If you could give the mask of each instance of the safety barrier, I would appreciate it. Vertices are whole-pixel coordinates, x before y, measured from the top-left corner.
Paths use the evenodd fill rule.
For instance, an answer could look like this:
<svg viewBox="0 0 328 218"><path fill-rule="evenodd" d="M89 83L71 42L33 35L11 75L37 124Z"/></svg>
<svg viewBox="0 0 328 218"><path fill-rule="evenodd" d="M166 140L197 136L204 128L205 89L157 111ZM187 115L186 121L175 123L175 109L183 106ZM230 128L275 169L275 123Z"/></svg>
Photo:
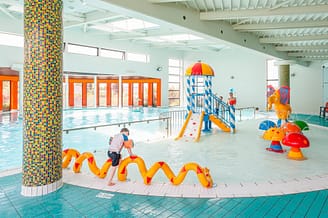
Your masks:
<svg viewBox="0 0 328 218"><path fill-rule="evenodd" d="M181 127L183 124L187 115L188 111L184 109L179 109L181 110L173 110L165 112L160 113L159 118L160 118L164 117L169 118L168 121L167 129L169 137L170 135L171 137L173 133L175 134Z"/></svg>
<svg viewBox="0 0 328 218"><path fill-rule="evenodd" d="M255 119L257 108L255 107L243 107L241 108L235 108L237 114L238 112L239 114L239 121L240 121L244 120L241 118L245 117L249 117L253 119ZM245 111L250 111L249 115L253 114L252 115L252 117L250 116L246 116L242 114L247 112Z"/></svg>

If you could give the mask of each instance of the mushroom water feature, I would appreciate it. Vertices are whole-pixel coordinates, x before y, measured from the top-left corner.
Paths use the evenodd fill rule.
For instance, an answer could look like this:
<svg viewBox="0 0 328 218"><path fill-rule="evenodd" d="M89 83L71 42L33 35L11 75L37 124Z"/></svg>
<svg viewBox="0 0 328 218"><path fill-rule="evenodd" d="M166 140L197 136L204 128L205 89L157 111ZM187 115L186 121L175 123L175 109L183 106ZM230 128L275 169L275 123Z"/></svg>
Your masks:
<svg viewBox="0 0 328 218"><path fill-rule="evenodd" d="M289 134L290 133L296 132L297 133L302 133L302 131L300 127L294 123L290 122L286 122L288 123L285 123L281 125L281 129L284 131L285 135Z"/></svg>
<svg viewBox="0 0 328 218"><path fill-rule="evenodd" d="M291 148L287 156L289 159L298 160L303 160L307 159L307 158L303 156L301 149L302 148L306 148L310 146L310 143L307 137L300 133L289 133L289 134L285 136L282 140L282 144L283 144L286 146L290 146Z"/></svg>
<svg viewBox="0 0 328 218"><path fill-rule="evenodd" d="M284 151L281 145L280 141L285 137L285 133L284 132L281 128L276 127L272 127L270 128L264 132L263 137L263 139L267 140L271 140L271 143L269 148L266 148L266 150L278 153L283 153Z"/></svg>
<svg viewBox="0 0 328 218"><path fill-rule="evenodd" d="M292 122L294 123L298 126L299 126L302 131L307 130L309 130L309 126L308 125L305 121L300 120L296 120Z"/></svg>
<svg viewBox="0 0 328 218"><path fill-rule="evenodd" d="M266 120L262 121L259 125L259 129L262 130L267 130L272 127L276 127L276 125L273 121L269 120Z"/></svg>

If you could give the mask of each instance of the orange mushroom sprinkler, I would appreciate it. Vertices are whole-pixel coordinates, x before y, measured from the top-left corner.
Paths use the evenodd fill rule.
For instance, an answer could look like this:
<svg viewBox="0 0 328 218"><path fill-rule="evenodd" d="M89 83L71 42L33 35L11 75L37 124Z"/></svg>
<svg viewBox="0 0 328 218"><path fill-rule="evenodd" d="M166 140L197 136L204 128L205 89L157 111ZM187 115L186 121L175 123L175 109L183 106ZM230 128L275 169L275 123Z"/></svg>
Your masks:
<svg viewBox="0 0 328 218"><path fill-rule="evenodd" d="M297 133L302 133L302 131L300 127L294 123L290 122L289 122L282 124L280 128L282 129L285 134L286 135L290 133L296 132Z"/></svg>
<svg viewBox="0 0 328 218"><path fill-rule="evenodd" d="M287 156L289 159L298 160L304 160L308 158L304 157L302 153L300 148L305 148L310 146L310 143L306 136L302 135L304 134L296 133L290 133L283 138L282 143L287 146L290 146L291 148Z"/></svg>
<svg viewBox="0 0 328 218"><path fill-rule="evenodd" d="M276 127L272 127L270 128L264 132L263 137L266 140L271 140L271 143L269 148L266 148L266 150L278 153L283 153L284 151L282 147L280 142L284 137L285 135L282 129Z"/></svg>

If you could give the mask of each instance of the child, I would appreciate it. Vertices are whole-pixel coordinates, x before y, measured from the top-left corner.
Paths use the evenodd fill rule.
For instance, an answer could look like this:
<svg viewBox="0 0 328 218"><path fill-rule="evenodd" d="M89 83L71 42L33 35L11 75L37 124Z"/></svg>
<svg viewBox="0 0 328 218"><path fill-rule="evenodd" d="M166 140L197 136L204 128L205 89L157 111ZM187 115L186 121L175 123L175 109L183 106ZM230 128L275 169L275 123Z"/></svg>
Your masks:
<svg viewBox="0 0 328 218"><path fill-rule="evenodd" d="M236 101L236 96L235 98L232 91L230 91L229 94L228 103L227 101L228 105L233 106L235 105L237 100Z"/></svg>
<svg viewBox="0 0 328 218"><path fill-rule="evenodd" d="M125 142L129 141L128 138L129 134L129 130L126 128L122 128L119 134L117 134L113 137L111 137L109 143L110 143L108 153L108 157L110 157L112 161L112 166L110 170L108 186L112 186L116 184L112 182L113 177L120 162L121 156L121 154L120 153L123 147L124 143ZM131 157L133 154L131 150L131 148L127 148L128 151Z"/></svg>

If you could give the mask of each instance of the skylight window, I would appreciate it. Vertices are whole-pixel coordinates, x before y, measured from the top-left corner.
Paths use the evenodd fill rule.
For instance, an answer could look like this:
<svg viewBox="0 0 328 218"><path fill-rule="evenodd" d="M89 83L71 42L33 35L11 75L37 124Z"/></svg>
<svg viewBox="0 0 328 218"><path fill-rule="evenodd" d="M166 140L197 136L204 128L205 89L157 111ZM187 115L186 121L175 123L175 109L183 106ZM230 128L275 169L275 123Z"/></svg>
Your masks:
<svg viewBox="0 0 328 218"><path fill-rule="evenodd" d="M203 39L203 38L190 34L175 34L177 35L172 35L162 36L158 37L160 38L167 41L185 41L198 40Z"/></svg>
<svg viewBox="0 0 328 218"><path fill-rule="evenodd" d="M143 39L153 42L176 42L198 40L202 40L203 38L190 34L176 34L174 35L170 35L154 37L146 37Z"/></svg>
<svg viewBox="0 0 328 218"><path fill-rule="evenodd" d="M112 22L101 25L96 25L91 27L93 28L103 30L111 32L127 32L135 30L145 29L156 28L154 27L159 27L159 25L141 20L133 18L129 19L128 19Z"/></svg>
<svg viewBox="0 0 328 218"><path fill-rule="evenodd" d="M17 47L24 47L24 37L22 36L11 34L4 33L0 33L0 45L12 46Z"/></svg>

